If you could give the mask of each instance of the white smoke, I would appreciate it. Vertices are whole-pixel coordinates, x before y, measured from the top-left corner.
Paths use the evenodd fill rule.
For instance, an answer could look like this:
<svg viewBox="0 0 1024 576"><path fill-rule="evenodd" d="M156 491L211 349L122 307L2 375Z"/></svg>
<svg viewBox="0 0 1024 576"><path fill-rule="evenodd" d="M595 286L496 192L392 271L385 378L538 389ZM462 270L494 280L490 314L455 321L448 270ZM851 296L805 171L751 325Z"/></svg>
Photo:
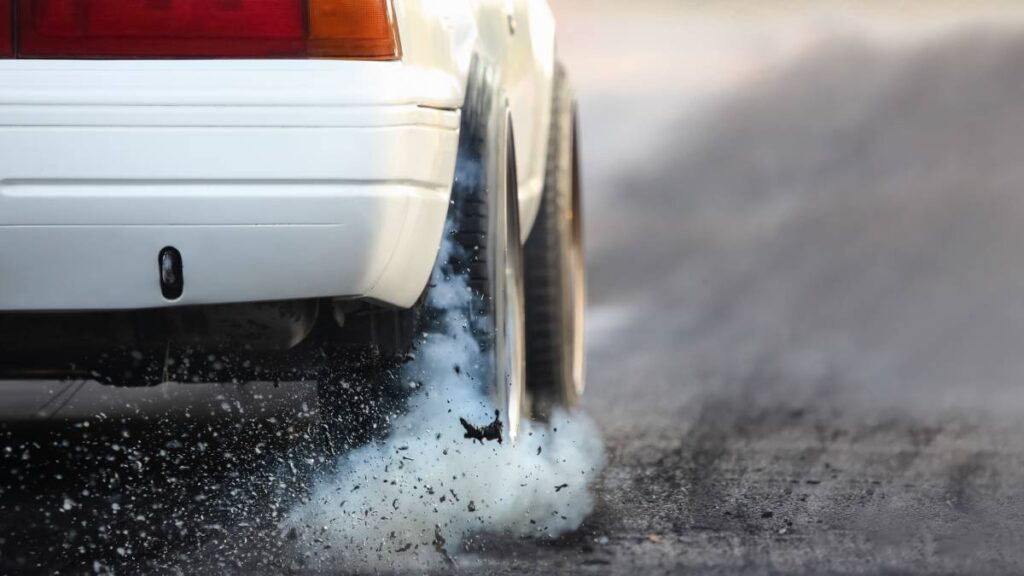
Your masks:
<svg viewBox="0 0 1024 576"><path fill-rule="evenodd" d="M520 536L553 537L578 528L594 506L589 487L604 466L604 449L597 426L582 413L556 413L547 424L525 423L516 444L480 443L465 439L460 417L482 426L494 420L494 409L481 381L488 371L486 358L470 329L469 304L473 296L463 277L445 278L437 271L427 306L439 312L434 328L419 339L416 359L403 369L403 379L410 386L422 385L410 398L408 411L393 422L389 437L343 456L333 475L318 480L308 500L295 509L286 520L285 531L294 530L308 561L316 568L341 563L352 569L400 568L404 566L427 566L453 561L467 537L480 533L502 533Z"/></svg>

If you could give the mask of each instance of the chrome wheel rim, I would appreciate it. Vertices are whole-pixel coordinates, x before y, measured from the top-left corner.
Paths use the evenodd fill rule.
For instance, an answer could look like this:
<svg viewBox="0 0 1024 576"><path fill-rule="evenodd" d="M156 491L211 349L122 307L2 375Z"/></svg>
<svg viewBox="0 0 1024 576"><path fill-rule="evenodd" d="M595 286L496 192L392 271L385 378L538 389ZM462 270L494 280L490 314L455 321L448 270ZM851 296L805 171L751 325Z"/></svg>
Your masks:
<svg viewBox="0 0 1024 576"><path fill-rule="evenodd" d="M502 417L509 439L513 441L517 438L524 413L525 383L524 299L522 269L522 252L519 233L517 179L510 119L506 117L506 124L503 162L496 182L501 182L505 188L494 208L495 215L491 235L495 240L492 276L495 280L494 291L495 349L496 404L502 411Z"/></svg>
<svg viewBox="0 0 1024 576"><path fill-rule="evenodd" d="M567 227L570 237L566 243L569 248L567 271L570 277L568 282L570 303L567 309L571 316L567 323L570 331L567 340L569 346L571 375L568 381L573 389L572 400L577 400L585 391L585 333L586 281L582 222L582 203L579 179L579 164L577 122L576 111L574 106L572 117L572 126L570 132L570 147L572 159L569 188L571 192L571 201L568 214L569 222Z"/></svg>

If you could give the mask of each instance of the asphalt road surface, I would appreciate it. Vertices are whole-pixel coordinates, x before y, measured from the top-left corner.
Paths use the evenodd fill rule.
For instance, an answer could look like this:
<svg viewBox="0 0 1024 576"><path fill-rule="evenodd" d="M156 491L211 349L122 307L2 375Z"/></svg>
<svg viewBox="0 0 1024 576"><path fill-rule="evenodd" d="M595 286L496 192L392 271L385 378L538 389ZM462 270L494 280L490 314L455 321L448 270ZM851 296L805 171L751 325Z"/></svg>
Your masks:
<svg viewBox="0 0 1024 576"><path fill-rule="evenodd" d="M588 408L606 436L609 464L597 487L597 510L577 533L551 542L492 536L475 540L458 560L463 572L505 574L1021 573L1024 569L1024 227L1024 35L984 28L896 49L850 39L823 46L720 98L695 121L648 125L652 151L642 162L593 157L601 177L588 210L592 295ZM83 422L6 422L0 442L0 572L7 573L258 573L305 572L290 556L288 539L274 531L273 517L319 462L301 451L310 427L308 414L252 416L262 404L261 392L214 393L164 420L132 419L122 412ZM596 117L587 136L595 142L616 137L614 126ZM590 115L610 114L595 97Z"/></svg>

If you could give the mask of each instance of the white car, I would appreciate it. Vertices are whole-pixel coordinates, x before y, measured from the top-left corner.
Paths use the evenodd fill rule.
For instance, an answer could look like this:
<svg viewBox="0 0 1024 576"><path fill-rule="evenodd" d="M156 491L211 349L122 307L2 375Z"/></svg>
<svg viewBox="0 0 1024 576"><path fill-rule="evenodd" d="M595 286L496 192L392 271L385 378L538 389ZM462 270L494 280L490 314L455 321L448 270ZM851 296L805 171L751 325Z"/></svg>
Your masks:
<svg viewBox="0 0 1024 576"><path fill-rule="evenodd" d="M327 390L339 368L378 366L407 353L446 225L472 258L450 264L468 273L494 326L495 393L513 427L529 396L535 409L573 403L582 389L583 274L572 96L563 71L556 62L554 17L544 0L0 0L0 378L87 378L115 385L318 378Z"/></svg>

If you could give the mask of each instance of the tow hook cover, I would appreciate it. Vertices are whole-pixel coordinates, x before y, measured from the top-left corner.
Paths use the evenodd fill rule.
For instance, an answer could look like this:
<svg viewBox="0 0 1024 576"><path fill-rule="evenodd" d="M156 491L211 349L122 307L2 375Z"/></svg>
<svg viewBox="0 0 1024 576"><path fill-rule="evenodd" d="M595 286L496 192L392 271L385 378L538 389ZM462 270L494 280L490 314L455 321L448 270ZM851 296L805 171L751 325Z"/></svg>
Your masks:
<svg viewBox="0 0 1024 576"><path fill-rule="evenodd" d="M184 285L182 256L179 251L172 247L167 247L160 252L158 260L159 266L160 284L163 297L168 300L177 300L182 296Z"/></svg>

